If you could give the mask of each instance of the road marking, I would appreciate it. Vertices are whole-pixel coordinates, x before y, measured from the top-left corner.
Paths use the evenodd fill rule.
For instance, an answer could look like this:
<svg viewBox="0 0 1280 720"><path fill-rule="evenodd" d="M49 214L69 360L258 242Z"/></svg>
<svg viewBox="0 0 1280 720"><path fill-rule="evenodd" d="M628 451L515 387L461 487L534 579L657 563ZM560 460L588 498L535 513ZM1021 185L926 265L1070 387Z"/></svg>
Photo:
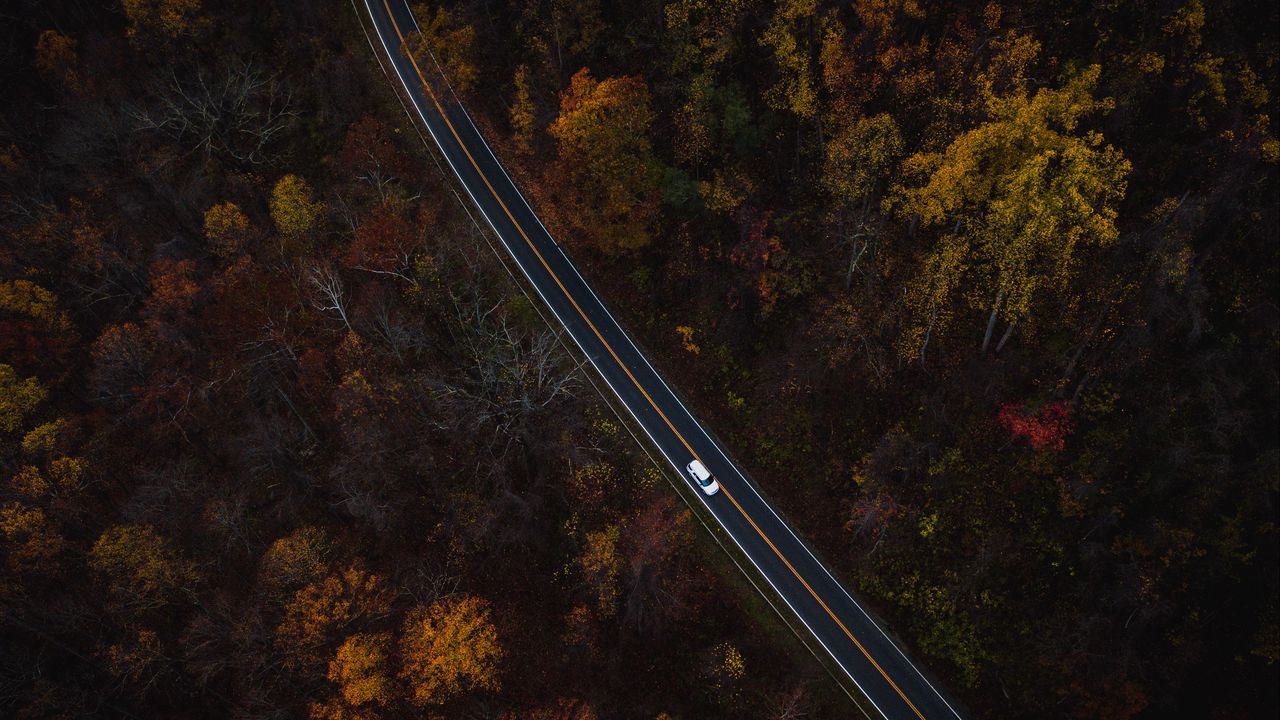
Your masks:
<svg viewBox="0 0 1280 720"><path fill-rule="evenodd" d="M923 716L913 703L898 687L885 671L852 634L843 623L782 554L766 534L758 527L754 521L722 483L721 490L775 553L821 606L837 623L855 644L866 658L893 688L916 715L923 720Z"/></svg>
<svg viewBox="0 0 1280 720"><path fill-rule="evenodd" d="M641 384L567 289L497 192L461 138L405 43L405 38L387 0L383 0L384 7L400 41L400 49L409 60L429 97L457 143L504 212L513 226L518 230L545 269L591 330L672 432L694 458L700 461L700 457ZM924 716L847 627L813 589L721 483L721 489L740 513L819 604L920 720L924 720Z"/></svg>

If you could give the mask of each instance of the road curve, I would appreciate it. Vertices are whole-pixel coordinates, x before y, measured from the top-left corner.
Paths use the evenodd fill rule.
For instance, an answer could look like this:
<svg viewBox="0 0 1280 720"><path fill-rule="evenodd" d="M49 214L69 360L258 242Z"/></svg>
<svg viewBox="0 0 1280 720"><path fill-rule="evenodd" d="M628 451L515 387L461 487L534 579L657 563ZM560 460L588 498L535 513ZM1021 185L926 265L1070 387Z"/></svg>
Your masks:
<svg viewBox="0 0 1280 720"><path fill-rule="evenodd" d="M387 58L425 126L471 198L530 283L629 412L680 476L692 485L683 468L693 459L699 459L718 479L722 490L709 498L694 486L693 492L799 620L882 716L891 720L960 719L956 709L794 533L690 413L627 335L537 218L459 103L442 85L427 82L437 68L422 66L403 52L406 37L419 29L406 0L357 0L364 3Z"/></svg>

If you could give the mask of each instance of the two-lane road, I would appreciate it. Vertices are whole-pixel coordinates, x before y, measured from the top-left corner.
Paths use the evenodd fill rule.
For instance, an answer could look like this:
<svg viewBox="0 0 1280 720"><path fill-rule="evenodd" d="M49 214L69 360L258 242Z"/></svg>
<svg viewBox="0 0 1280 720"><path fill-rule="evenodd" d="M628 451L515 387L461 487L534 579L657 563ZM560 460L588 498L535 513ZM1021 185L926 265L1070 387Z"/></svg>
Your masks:
<svg viewBox="0 0 1280 720"><path fill-rule="evenodd" d="M539 221L455 97L426 80L439 77L434 66L425 67L403 51L406 37L418 29L406 0L358 0L364 3L387 57L423 123L469 195L533 287L647 435L686 482L685 465L698 458L718 479L722 491L708 497L694 486L694 493L804 626L885 718L937 719L961 717L943 695L859 605L757 491L686 408L630 339Z"/></svg>

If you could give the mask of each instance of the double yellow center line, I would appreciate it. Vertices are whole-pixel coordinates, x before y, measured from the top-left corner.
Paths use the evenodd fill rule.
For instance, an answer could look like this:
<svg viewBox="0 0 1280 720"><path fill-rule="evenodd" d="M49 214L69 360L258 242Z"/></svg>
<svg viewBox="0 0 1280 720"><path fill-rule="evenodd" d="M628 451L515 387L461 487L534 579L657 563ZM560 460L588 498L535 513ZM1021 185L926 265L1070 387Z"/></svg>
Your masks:
<svg viewBox="0 0 1280 720"><path fill-rule="evenodd" d="M513 226L517 229L545 269L597 338L668 427L695 459L700 457L618 355L563 283L494 188L486 175L463 142L406 44L404 35L389 5L389 0L383 0L384 7L399 39L399 46L408 58L439 115L495 200L501 207ZM920 720L924 720L924 716L873 657L746 512L721 481L721 490L764 541L804 587Z"/></svg>

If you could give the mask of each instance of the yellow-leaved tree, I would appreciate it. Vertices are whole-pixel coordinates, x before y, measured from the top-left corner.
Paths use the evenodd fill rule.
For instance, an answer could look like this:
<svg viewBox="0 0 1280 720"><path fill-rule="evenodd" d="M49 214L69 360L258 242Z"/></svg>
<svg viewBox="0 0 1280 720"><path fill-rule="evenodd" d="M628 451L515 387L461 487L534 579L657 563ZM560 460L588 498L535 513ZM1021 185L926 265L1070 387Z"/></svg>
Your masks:
<svg viewBox="0 0 1280 720"><path fill-rule="evenodd" d="M414 702L420 705L440 704L473 689L499 690L498 664L504 656L504 651L498 640L488 603L483 599L468 595L442 599L429 606L419 606L410 611L405 621L400 643L402 660L401 678L409 684Z"/></svg>
<svg viewBox="0 0 1280 720"><path fill-rule="evenodd" d="M529 82L529 70L527 65L519 65L514 76L515 100L510 111L510 122L513 134L513 138L517 152L524 154L531 153L535 127L535 107L531 97Z"/></svg>
<svg viewBox="0 0 1280 720"><path fill-rule="evenodd" d="M19 430L26 416L47 397L47 389L34 377L20 379L14 368L5 364L0 364L0 431L15 432Z"/></svg>
<svg viewBox="0 0 1280 720"><path fill-rule="evenodd" d="M1101 69L1094 64L1074 76L1060 89L1043 88L1029 94L1017 70L1004 69L1004 84L1016 86L1004 94L991 91L989 82L984 97L986 121L956 138L943 152L913 154L903 162L903 181L893 189L898 214L917 219L925 226L946 226L917 279L909 285L906 300L914 322L900 344L900 352L908 359L920 357L932 335L942 329L951 295L959 291L971 306L990 310L981 348L985 353L998 318L1004 318L1009 324L1001 345L1017 323L1034 324L1044 296L1063 291L1078 271L1082 247L1108 245L1117 239L1116 206L1123 197L1130 165L1119 150L1105 143L1101 133L1078 130L1081 117L1112 107L1112 100L1093 97ZM1011 44L1020 62L1026 63L1026 43Z"/></svg>
<svg viewBox="0 0 1280 720"><path fill-rule="evenodd" d="M557 142L559 160L557 186L578 196L571 216L577 228L605 253L619 253L637 249L649 244L648 228L657 208L659 172L647 134L654 117L647 86L641 78L632 76L595 80L585 67L574 75L567 90L562 93L560 113L548 130Z"/></svg>
<svg viewBox="0 0 1280 720"><path fill-rule="evenodd" d="M118 525L105 530L95 543L89 554L89 565L103 576L114 598L129 606L140 608L158 607L174 601L181 595L191 595L198 578L194 565L179 555L168 540L147 525Z"/></svg>
<svg viewBox="0 0 1280 720"><path fill-rule="evenodd" d="M412 55L419 68L427 78L434 80L441 70L449 86L459 93L465 93L472 87L478 75L474 59L474 44L475 30L471 25L462 23L444 7L437 6L433 12L426 4L416 4L413 8L414 16L420 19L420 30L407 35L405 48Z"/></svg>
<svg viewBox="0 0 1280 720"><path fill-rule="evenodd" d="M599 609L602 615L611 616L616 613L618 600L620 592L618 580L622 567L622 558L618 549L620 530L617 525L610 525L603 530L587 534L580 559L580 563L587 583L595 590Z"/></svg>
<svg viewBox="0 0 1280 720"><path fill-rule="evenodd" d="M282 177L275 185L269 203L270 213L279 233L288 241L295 241L310 232L314 227L323 209L323 203L313 200L313 192L306 180L296 175L289 174Z"/></svg>
<svg viewBox="0 0 1280 720"><path fill-rule="evenodd" d="M249 234L249 219L236 203L228 201L210 207L203 216L203 229L211 250L222 258L233 258L242 251Z"/></svg>
<svg viewBox="0 0 1280 720"><path fill-rule="evenodd" d="M898 126L888 113L855 119L837 118L833 121L833 136L826 146L826 155L822 176L822 184L832 198L838 236L842 245L847 247L849 258L845 273L845 285L849 285L860 260L876 240L878 223L871 221L872 212L877 209L891 173L901 159L903 142Z"/></svg>
<svg viewBox="0 0 1280 720"><path fill-rule="evenodd" d="M777 4L772 18L761 37L761 43L772 49L780 78L766 93L766 99L774 109L792 112L800 118L809 119L816 116L818 109L818 98L811 55L810 40L815 34L813 24L819 22L817 15L817 0L783 0Z"/></svg>

